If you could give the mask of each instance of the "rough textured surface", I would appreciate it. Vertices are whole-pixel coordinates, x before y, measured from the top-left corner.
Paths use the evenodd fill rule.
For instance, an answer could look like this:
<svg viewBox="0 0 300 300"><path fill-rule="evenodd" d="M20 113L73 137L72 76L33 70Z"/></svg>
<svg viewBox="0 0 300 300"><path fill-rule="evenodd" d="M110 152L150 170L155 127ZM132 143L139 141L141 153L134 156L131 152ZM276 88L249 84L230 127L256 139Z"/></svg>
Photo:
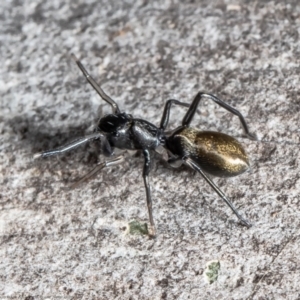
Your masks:
<svg viewBox="0 0 300 300"><path fill-rule="evenodd" d="M299 188L299 113L300 107L299 78L299 49L300 8L297 1L153 1L29 1L10 0L1 2L0 54L2 66L0 73L0 152L0 233L0 298L39 299L299 299ZM175 171L156 158L151 177L155 217L158 233L157 238L150 241L147 237L126 235L124 229L130 220L148 221L143 183L141 178L142 156L129 154L124 165L104 171L84 186L71 190L66 187L92 169L98 158L96 149L92 144L60 157L34 161L30 158L35 152L55 147L91 131L99 115L108 112L109 108L88 85L69 55L73 52L78 55L87 68L124 110L158 124L165 101L170 97L189 102L199 89L217 95L241 111L249 124L250 130L258 135L258 142L244 138L238 119L206 100L199 109L199 118L192 124L198 128L222 131L238 138L244 145L251 159L252 170L234 179L213 179L232 200L241 213L255 225L250 229L242 228L230 210L200 176L185 167ZM209 261L221 261L217 282L210 284L205 280L204 271ZM185 109L173 109L171 125L173 129L180 121Z"/></svg>

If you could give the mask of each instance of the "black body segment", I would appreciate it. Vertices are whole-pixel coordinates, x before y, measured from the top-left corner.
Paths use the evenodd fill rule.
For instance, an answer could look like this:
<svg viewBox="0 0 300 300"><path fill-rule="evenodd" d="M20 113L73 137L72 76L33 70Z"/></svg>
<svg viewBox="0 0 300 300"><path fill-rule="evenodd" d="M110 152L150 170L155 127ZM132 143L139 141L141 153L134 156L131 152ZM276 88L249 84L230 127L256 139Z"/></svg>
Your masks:
<svg viewBox="0 0 300 300"><path fill-rule="evenodd" d="M137 149L144 149L155 150L160 144L163 139L164 141L164 133L154 125L149 122L146 121L141 119L136 119L134 120L134 124L132 127L132 137L135 142L136 148Z"/></svg>
<svg viewBox="0 0 300 300"><path fill-rule="evenodd" d="M107 116L103 118L99 121L103 123L97 127L100 132L102 127L107 130L106 137L110 145L115 148L131 150L143 150L145 149L154 150L160 145L161 141L165 141L164 133L154 125L144 120L140 119L128 118L126 122L122 123L120 120L119 115L109 115L108 123L113 119L117 120L119 126L114 127L110 124L106 124L106 122L102 122L103 119L107 118Z"/></svg>
<svg viewBox="0 0 300 300"><path fill-rule="evenodd" d="M130 124L131 122L132 117L124 113L120 113L118 114L110 114L105 116L99 120L98 126L97 130L100 131L107 133L116 133L120 130L126 125Z"/></svg>
<svg viewBox="0 0 300 300"><path fill-rule="evenodd" d="M111 158L97 164L95 168L80 180L74 187L92 177L102 169L121 164L124 160L124 156L115 156L115 148L126 150L141 150L144 156L143 175L150 224L149 231L150 236L155 236L155 226L152 209L152 202L149 178L151 166L151 151L155 151L167 158L170 166L177 167L183 164L198 172L231 209L244 226L251 227L250 223L241 216L230 201L205 173L222 177L236 176L246 171L249 166L249 160L241 144L234 138L223 133L208 131L200 131L190 126L202 97L212 100L217 104L238 117L247 136L253 139L255 136L249 132L245 119L240 112L213 95L201 92L197 93L191 104L172 99L166 102L159 127L145 120L134 118L129 114L121 112L115 101L109 97L89 74L79 60L73 55L78 66L87 80L100 96L105 101L111 106L113 113L100 118L94 133L81 138L61 147L36 154L34 158L62 154L90 141L97 141L103 155ZM172 105L177 105L188 109L182 121L182 125L174 130L171 134L165 131L168 124Z"/></svg>

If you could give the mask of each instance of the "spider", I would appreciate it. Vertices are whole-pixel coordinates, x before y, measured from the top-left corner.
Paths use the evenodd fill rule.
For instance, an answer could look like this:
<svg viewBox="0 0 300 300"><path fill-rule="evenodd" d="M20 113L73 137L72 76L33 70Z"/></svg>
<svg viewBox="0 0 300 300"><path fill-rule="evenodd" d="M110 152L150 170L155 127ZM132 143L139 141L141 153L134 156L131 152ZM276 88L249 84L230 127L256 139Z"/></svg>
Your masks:
<svg viewBox="0 0 300 300"><path fill-rule="evenodd" d="M251 227L250 223L240 215L228 198L220 189L206 174L222 177L230 177L238 175L246 171L249 167L249 159L241 144L234 138L223 133L210 131L201 131L190 126L196 112L198 105L203 98L208 98L234 115L238 116L246 135L252 139L256 137L249 132L245 119L240 112L212 94L199 92L195 96L191 104L172 99L166 102L159 127L143 119L134 118L131 114L121 112L115 101L109 97L89 74L80 61L72 54L79 68L87 80L100 96L105 101L112 107L112 113L101 117L94 132L61 147L35 154L34 158L51 156L64 153L90 141L96 140L100 141L101 152L105 156L111 158L97 164L95 168L80 180L76 185L88 179L104 168L120 164L125 160L123 155L115 156L114 148L125 150L141 150L144 156L143 177L146 192L146 196L150 225L148 231L150 236L155 236L156 232L152 209L152 203L149 179L151 160L150 152L155 151L161 154L167 154L167 161L173 167L178 167L184 164L201 174L206 181L225 202L231 209L244 226ZM185 106L187 110L180 126L171 132L166 131L172 105Z"/></svg>

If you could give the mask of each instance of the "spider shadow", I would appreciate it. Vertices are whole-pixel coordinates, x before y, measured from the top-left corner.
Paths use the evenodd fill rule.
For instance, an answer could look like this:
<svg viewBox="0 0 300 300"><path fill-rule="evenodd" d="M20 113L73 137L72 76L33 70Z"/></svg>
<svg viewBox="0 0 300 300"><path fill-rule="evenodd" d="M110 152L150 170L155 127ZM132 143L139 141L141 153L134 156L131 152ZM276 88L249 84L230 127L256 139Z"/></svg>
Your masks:
<svg viewBox="0 0 300 300"><path fill-rule="evenodd" d="M11 128L13 134L19 137L17 142L14 142L17 150L23 149L26 155L30 155L50 149L56 148L85 135L90 127L91 124L81 124L77 126L69 126L61 128L48 126L45 122L36 122L37 115L31 117L25 116L17 116L6 121L6 126ZM68 158L73 157L79 162L84 160L84 163L94 164L97 160L100 153L96 146L97 145L97 141L81 146L82 151L70 151L64 155L60 156L62 162ZM73 154L76 152L76 155Z"/></svg>

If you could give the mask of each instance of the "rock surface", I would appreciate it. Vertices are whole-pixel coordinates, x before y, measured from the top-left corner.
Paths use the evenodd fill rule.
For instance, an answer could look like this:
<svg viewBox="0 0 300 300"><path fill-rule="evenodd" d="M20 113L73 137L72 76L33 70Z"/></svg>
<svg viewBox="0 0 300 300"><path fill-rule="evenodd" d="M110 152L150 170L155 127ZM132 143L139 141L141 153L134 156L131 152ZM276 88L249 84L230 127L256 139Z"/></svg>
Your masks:
<svg viewBox="0 0 300 300"><path fill-rule="evenodd" d="M13 0L2 2L0 45L2 67L0 71L0 186L0 299L299 299L299 240L300 168L299 164L300 126L299 58L300 8L298 1L139 1L25 1ZM241 226L231 211L199 175L186 168L171 169L155 154L151 179L157 235L156 239L126 234L125 228L132 219L148 222L142 174L143 156L128 153L125 164L102 171L95 179L75 189L67 188L94 167L99 157L96 145L87 145L63 156L33 161L32 154L58 146L92 131L99 117L111 110L87 83L71 58L71 53L76 54L94 77L123 110L158 125L166 99L173 98L188 102L200 89L215 94L242 112L248 122L250 131L258 135L257 142L245 138L238 119L209 101L204 101L199 108L199 118L192 123L195 127L228 133L242 142L251 159L251 169L242 175L231 179L212 178L232 201L242 215L254 224L250 229ZM216 281L211 284L205 279L205 270L210 261L220 261L220 267ZM170 129L180 124L185 109L173 108Z"/></svg>

